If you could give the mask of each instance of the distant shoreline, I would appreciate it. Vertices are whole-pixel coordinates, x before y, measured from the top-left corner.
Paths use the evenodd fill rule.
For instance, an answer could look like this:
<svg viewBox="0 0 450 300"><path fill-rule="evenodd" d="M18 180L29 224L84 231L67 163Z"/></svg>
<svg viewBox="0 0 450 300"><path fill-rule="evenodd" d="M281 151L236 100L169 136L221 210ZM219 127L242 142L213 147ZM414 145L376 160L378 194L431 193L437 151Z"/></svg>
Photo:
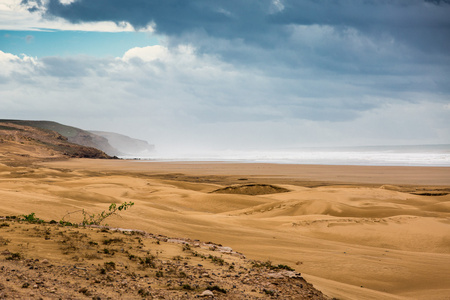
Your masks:
<svg viewBox="0 0 450 300"><path fill-rule="evenodd" d="M280 161L274 160L270 161L237 159L223 160L210 160L206 159L202 160L201 159L189 160L185 158L176 159L144 158L128 158L119 157L119 159L130 161L152 162L171 163L221 163L226 164L230 163L251 164L269 164L292 165L300 165L323 166L353 166L376 167L444 167L442 168L450 167L450 162L447 164L418 164L414 163L406 164L400 164L394 163L390 164L376 163L371 164L357 163L349 163L345 164L328 162L326 163L310 162Z"/></svg>
<svg viewBox="0 0 450 300"><path fill-rule="evenodd" d="M183 153L157 152L153 154L134 155L122 156L123 159L158 161L159 162L182 162L186 161L203 162L210 162L255 163L291 164L310 165L349 165L372 166L433 166L450 167L450 145L443 145L390 146L353 147L323 148L306 148L271 150L239 150L203 151L190 153L187 151Z"/></svg>

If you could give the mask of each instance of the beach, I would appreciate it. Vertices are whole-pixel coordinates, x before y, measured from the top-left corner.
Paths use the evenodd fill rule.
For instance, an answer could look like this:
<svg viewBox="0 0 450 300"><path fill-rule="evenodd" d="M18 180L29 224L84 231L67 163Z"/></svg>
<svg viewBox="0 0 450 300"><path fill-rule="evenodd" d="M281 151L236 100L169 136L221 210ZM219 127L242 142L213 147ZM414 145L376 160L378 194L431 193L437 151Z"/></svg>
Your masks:
<svg viewBox="0 0 450 300"><path fill-rule="evenodd" d="M249 258L289 265L327 296L342 299L449 299L450 293L450 167L343 166L216 162L163 162L131 160L70 159L72 160L39 161L29 165L24 164L15 166L0 164L0 216L34 213L40 218L59 220L63 217L72 222L77 222L77 215L68 213L82 209L97 212L104 210L110 203L135 202L135 207L107 221L110 226L137 229L170 237L197 239L227 246ZM275 193L273 187L286 189Z"/></svg>

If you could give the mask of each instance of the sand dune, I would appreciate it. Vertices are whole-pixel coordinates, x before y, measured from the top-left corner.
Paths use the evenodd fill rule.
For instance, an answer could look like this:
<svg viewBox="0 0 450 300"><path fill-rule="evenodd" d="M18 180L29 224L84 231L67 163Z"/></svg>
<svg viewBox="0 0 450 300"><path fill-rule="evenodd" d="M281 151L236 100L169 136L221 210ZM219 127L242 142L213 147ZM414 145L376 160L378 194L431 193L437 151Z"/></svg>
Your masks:
<svg viewBox="0 0 450 300"><path fill-rule="evenodd" d="M202 163L158 163L127 161L72 160L56 162L49 162L27 167L12 167L0 164L0 215L13 215L34 212L41 218L58 220L68 213L83 209L94 212L103 211L110 202L134 201L136 206L119 217L107 221L112 226L140 229L157 234L211 241L229 246L251 258L286 264L293 267L327 296L345 299L448 299L450 294L450 193L450 168L309 166ZM285 188L288 192L257 195L210 193L218 189L247 184L270 184ZM80 220L81 214L73 213L65 217L72 222Z"/></svg>

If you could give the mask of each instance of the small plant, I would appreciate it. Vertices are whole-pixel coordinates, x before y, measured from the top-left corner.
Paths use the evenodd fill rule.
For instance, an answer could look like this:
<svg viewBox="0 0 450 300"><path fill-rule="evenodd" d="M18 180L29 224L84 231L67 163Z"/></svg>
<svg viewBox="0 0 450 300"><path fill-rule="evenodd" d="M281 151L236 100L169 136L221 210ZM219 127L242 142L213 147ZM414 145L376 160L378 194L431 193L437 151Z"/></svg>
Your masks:
<svg viewBox="0 0 450 300"><path fill-rule="evenodd" d="M72 226L74 225L70 222L65 221L61 220L58 222L63 226Z"/></svg>
<svg viewBox="0 0 450 300"><path fill-rule="evenodd" d="M223 266L225 263L224 259L220 258L216 256L209 255L209 257L207 258L211 259L212 262L221 266Z"/></svg>
<svg viewBox="0 0 450 300"><path fill-rule="evenodd" d="M151 293L148 291L141 288L141 289L138 290L138 294L142 297L146 297L151 296Z"/></svg>
<svg viewBox="0 0 450 300"><path fill-rule="evenodd" d="M104 220L112 215L118 214L119 211L126 210L134 205L134 203L132 202L125 202L118 206L114 203L110 204L108 211L103 211L99 214L91 214L87 213L83 208L82 212L83 216L83 220L82 224L85 225L100 225Z"/></svg>
<svg viewBox="0 0 450 300"><path fill-rule="evenodd" d="M116 266L116 264L115 263L111 261L112 262L105 262L104 265L104 269L107 271L115 270Z"/></svg>
<svg viewBox="0 0 450 300"><path fill-rule="evenodd" d="M294 271L296 270L286 265L280 264L276 265L272 265L272 262L269 260L265 262L254 261L252 262L252 266L258 268L267 268L271 270L280 270L282 269L290 271Z"/></svg>
<svg viewBox="0 0 450 300"><path fill-rule="evenodd" d="M123 239L121 238L113 238L109 239L106 239L101 242L105 245L109 245L113 243L118 243L123 242Z"/></svg>
<svg viewBox="0 0 450 300"><path fill-rule="evenodd" d="M162 271L157 271L155 275L157 278L164 277L164 275Z"/></svg>
<svg viewBox="0 0 450 300"><path fill-rule="evenodd" d="M141 258L139 256L140 263L144 268L148 267L155 268L156 266L154 261L155 257L152 255L148 256L145 256L147 257Z"/></svg>
<svg viewBox="0 0 450 300"><path fill-rule="evenodd" d="M74 213L78 213L79 211L83 215L83 219L81 224L84 226L89 225L99 225L107 218L113 215L118 215L119 211L124 211L133 206L135 202L125 202L119 205L119 206L115 203L110 204L108 211L103 211L98 214L91 214L87 212L87 211L83 209L68 213L60 220L60 224L66 225L67 223L72 224L64 220L65 217Z"/></svg>
<svg viewBox="0 0 450 300"><path fill-rule="evenodd" d="M87 296L91 296L91 292L85 287L84 287L80 289L79 292L80 293L81 293Z"/></svg>
<svg viewBox="0 0 450 300"><path fill-rule="evenodd" d="M183 284L182 287L182 289L189 290L193 290L193 288L188 284Z"/></svg>
<svg viewBox="0 0 450 300"><path fill-rule="evenodd" d="M276 266L276 269L284 269L290 271L294 271L296 270L286 265L285 265L280 264Z"/></svg>
<svg viewBox="0 0 450 300"><path fill-rule="evenodd" d="M19 253L10 253L10 254L7 258L6 256L6 260L18 260L22 259L22 255Z"/></svg>
<svg viewBox="0 0 450 300"><path fill-rule="evenodd" d="M8 223L4 222L0 224L0 228L5 227L9 227L10 225Z"/></svg>
<svg viewBox="0 0 450 300"><path fill-rule="evenodd" d="M34 212L28 215L24 215L18 216L23 218L19 220L25 221L31 223L43 223L44 221L36 217Z"/></svg>

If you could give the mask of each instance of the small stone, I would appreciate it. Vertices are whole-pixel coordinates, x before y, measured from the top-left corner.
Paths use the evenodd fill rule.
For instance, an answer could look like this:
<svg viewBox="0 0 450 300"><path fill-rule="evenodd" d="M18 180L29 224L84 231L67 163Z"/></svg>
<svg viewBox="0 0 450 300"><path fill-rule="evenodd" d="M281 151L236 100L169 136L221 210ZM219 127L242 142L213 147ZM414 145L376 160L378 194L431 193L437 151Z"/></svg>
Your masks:
<svg viewBox="0 0 450 300"><path fill-rule="evenodd" d="M47 259L43 259L41 263L44 264L49 264L49 261Z"/></svg>
<svg viewBox="0 0 450 300"><path fill-rule="evenodd" d="M202 297L214 297L214 293L213 292L209 290L206 290L199 295Z"/></svg>

